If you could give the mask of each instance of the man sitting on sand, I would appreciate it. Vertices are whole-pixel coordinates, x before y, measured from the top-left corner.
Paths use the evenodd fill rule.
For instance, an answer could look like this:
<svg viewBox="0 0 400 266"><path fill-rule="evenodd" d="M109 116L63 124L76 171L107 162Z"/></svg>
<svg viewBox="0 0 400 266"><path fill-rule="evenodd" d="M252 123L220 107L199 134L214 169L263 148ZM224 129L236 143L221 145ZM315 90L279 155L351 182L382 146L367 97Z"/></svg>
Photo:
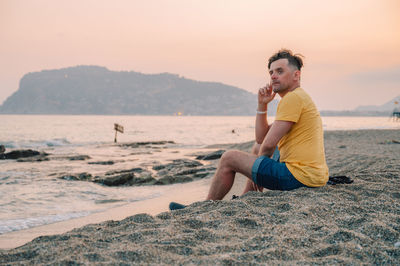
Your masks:
<svg viewBox="0 0 400 266"><path fill-rule="evenodd" d="M281 50L269 58L268 65L271 83L258 91L258 105L255 130L256 141L251 154L242 151L232 150L225 152L221 158L217 169L212 181L207 200L222 200L232 187L237 171L249 178L243 193L250 191L262 191L264 187L273 190L291 190L303 187L319 187L325 185L329 178L328 169L325 158L322 122L318 110L310 97L300 86L301 68L303 64L301 57L295 55L289 50ZM282 98L278 106L274 123L269 125L267 119L267 106L274 98L277 93ZM279 162L271 159L277 145L280 153ZM171 204L170 209L176 209L185 206L178 204Z"/></svg>

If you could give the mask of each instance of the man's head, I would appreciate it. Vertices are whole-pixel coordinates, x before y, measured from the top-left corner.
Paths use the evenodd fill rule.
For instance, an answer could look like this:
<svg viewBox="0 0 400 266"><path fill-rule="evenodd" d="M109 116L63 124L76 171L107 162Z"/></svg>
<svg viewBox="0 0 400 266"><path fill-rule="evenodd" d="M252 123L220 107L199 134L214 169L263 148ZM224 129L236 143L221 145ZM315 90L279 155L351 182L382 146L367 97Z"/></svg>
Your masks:
<svg viewBox="0 0 400 266"><path fill-rule="evenodd" d="M303 62L299 54L294 55L290 50L282 49L269 58L268 65L269 72L271 79L271 84L274 92L278 93L282 96L288 92L300 86L300 70L303 65Z"/></svg>

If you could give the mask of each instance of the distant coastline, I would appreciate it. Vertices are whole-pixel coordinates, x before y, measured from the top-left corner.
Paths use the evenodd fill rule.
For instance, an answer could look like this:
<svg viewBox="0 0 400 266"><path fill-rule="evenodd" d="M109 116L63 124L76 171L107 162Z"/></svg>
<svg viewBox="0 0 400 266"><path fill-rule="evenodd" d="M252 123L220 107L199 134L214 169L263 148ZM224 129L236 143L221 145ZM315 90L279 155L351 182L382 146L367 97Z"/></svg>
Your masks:
<svg viewBox="0 0 400 266"><path fill-rule="evenodd" d="M147 74L131 71L111 71L104 67L94 66L78 66L67 68L30 73L26 74L21 80L18 90L9 97L0 107L0 113L7 114L37 114L84 115L206 115L214 116L219 115L251 115L255 113L256 95L240 88L216 82L209 82L193 80L174 74L167 73ZM268 113L272 114L276 108L277 102L275 99Z"/></svg>
<svg viewBox="0 0 400 266"><path fill-rule="evenodd" d="M64 113L66 114L50 113L1 113L0 111L0 116L10 116L8 115L17 116L21 115L24 116L111 116L137 116L160 117L172 117L176 116L189 117L235 117L235 116L239 117L254 116L251 114L213 114L215 115L209 114L184 114L180 115L172 114L75 114L70 114ZM389 118L393 116L391 112L372 112L364 113L366 112L344 111L328 111L322 110L319 114L323 117L385 117ZM270 113L268 117L275 116L275 112L271 114Z"/></svg>
<svg viewBox="0 0 400 266"><path fill-rule="evenodd" d="M66 113L61 114L57 113L14 113L0 112L0 116L5 115L12 115L19 116L17 115L40 116L147 116L152 117L163 116L167 117L178 116L188 116L199 117L206 116L212 117L225 116L230 117L237 116L241 117L242 116L253 116L253 114L246 113L242 114L184 114L180 115L176 114L129 114L125 113L121 114L106 114L100 113L96 114L90 113L91 114L81 113L83 114L74 113L70 114ZM325 110L321 110L319 114L323 117L388 117L388 118L392 117L392 112L369 112L351 111L345 110L347 111ZM268 117L275 116L275 112L271 112Z"/></svg>
<svg viewBox="0 0 400 266"><path fill-rule="evenodd" d="M19 88L0 105L0 114L72 115L131 115L224 116L247 116L255 114L257 95L240 88L216 82L208 82L189 79L179 75L170 73L148 74L131 71L111 71L104 67L96 66L76 66L67 68L28 73L20 80ZM352 110L320 110L321 116L385 116L390 117L394 110L399 110L400 95L381 105L373 105L359 106ZM275 115L278 102L276 98L269 106L267 115Z"/></svg>
<svg viewBox="0 0 400 266"><path fill-rule="evenodd" d="M321 110L320 113L321 116L331 116L360 117L391 117L392 113L391 111L362 111L346 110L342 111L330 110Z"/></svg>

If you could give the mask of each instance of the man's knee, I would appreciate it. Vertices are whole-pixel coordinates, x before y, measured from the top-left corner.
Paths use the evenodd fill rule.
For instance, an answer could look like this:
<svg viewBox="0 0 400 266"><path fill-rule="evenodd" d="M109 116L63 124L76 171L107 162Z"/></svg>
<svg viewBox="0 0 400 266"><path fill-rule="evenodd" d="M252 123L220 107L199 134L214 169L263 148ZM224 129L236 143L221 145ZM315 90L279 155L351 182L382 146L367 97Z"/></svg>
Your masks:
<svg viewBox="0 0 400 266"><path fill-rule="evenodd" d="M219 163L219 170L221 171L234 172L238 172L243 174L246 176L251 176L251 169L257 157L256 155L241 151L237 150L231 150L227 151L223 154Z"/></svg>
<svg viewBox="0 0 400 266"><path fill-rule="evenodd" d="M220 160L221 162L226 164L227 163L233 162L236 158L239 151L235 150L229 150L225 152L224 151L223 155L222 155Z"/></svg>
<svg viewBox="0 0 400 266"><path fill-rule="evenodd" d="M243 153L242 151L236 150L229 150L225 152L224 153L220 160L220 166L223 167L227 167L231 169L236 169L236 165L237 167L240 163L241 165L241 160Z"/></svg>

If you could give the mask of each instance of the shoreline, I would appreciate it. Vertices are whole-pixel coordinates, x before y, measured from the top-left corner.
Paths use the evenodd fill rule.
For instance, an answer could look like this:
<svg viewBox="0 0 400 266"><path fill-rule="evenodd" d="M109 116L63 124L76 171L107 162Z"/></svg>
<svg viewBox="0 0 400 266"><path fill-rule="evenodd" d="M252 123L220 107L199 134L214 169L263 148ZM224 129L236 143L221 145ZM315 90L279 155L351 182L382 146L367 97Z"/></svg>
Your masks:
<svg viewBox="0 0 400 266"><path fill-rule="evenodd" d="M211 179L207 178L191 182L169 185L167 190L162 196L135 202L129 203L100 212L96 212L86 216L53 223L16 231L5 233L0 235L0 250L10 250L21 246L31 241L36 237L65 233L69 231L89 224L100 223L109 220L121 220L133 215L144 213L151 215L157 215L163 212L169 211L168 205L172 201L178 202L184 204L190 204L194 202L203 201L206 197ZM236 178L231 191L227 194L226 198L229 199L234 195L240 195L244 186L246 180L244 176L240 175Z"/></svg>
<svg viewBox="0 0 400 266"><path fill-rule="evenodd" d="M326 156L331 175L346 175L355 180L353 184L328 185L315 189L301 188L291 192L277 191L251 192L232 201L229 195L222 201L203 201L210 179L204 179L188 183L171 185L169 192L159 198L137 202L114 209L109 214L113 221L104 216L96 221L90 220L86 226L72 226L73 230L62 228L64 233L51 236L42 236L15 249L0 250L0 260L9 263L109 263L218 264L234 263L289 264L299 263L304 264L396 264L400 263L400 175L400 145L393 141L400 141L400 130L367 130L325 131L325 144ZM169 201L176 201L185 204L192 203L188 208L171 212L167 211ZM245 177L236 177L233 194L240 195ZM240 149L249 144L236 144L228 147ZM60 227L61 222L50 226Z"/></svg>

